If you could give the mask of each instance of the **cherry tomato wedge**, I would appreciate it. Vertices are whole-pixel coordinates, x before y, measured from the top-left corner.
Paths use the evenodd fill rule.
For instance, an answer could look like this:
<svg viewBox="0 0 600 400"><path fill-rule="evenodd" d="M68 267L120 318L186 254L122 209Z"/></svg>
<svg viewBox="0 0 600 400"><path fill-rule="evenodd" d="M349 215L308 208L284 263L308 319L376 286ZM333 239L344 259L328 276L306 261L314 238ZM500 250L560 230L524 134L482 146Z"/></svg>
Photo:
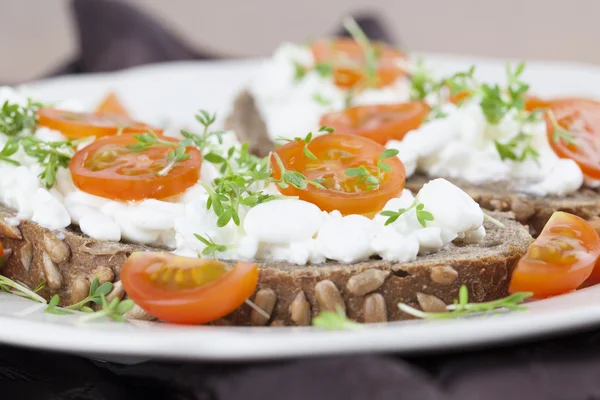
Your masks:
<svg viewBox="0 0 600 400"><path fill-rule="evenodd" d="M291 142L276 149L274 153L279 156L286 171L297 171L304 175L308 181L318 181L324 187L320 188L309 183L304 191L291 185L286 188L277 187L282 194L290 196L297 196L301 199L312 203L326 211L339 210L343 215L354 214L372 215L382 209L387 201L399 194L405 186L405 169L400 159L395 156L381 160L389 166L389 172L381 170L379 183L374 187L359 176L348 176L346 173L349 168L363 168L372 176L378 176L377 167L380 155L385 151L385 147L367 138L357 135L333 133L317 137L308 143L307 148L318 160L307 157L304 149L305 141ZM281 170L276 161L275 157L271 156L274 179L281 179Z"/></svg>
<svg viewBox="0 0 600 400"><path fill-rule="evenodd" d="M600 283L600 257L596 262L596 263L592 272L588 279L587 278L586 284L591 285ZM596 231L600 236L600 219L597 219L589 221L590 224Z"/></svg>
<svg viewBox="0 0 600 400"><path fill-rule="evenodd" d="M130 118L130 114L117 96L114 92L109 92L103 99L97 107L95 111L97 113L117 115L127 118Z"/></svg>
<svg viewBox="0 0 600 400"><path fill-rule="evenodd" d="M341 88L348 89L364 84L367 78L367 63L364 48L352 38L328 38L313 42L310 47L317 64L330 64L333 69L333 78L336 85ZM377 42L372 42L377 56L376 80L372 83L374 87L382 87L390 85L398 78L405 75L405 71L399 66L399 62L406 58L402 52L385 44Z"/></svg>
<svg viewBox="0 0 600 400"><path fill-rule="evenodd" d="M3 266L6 260L5 257L6 256L2 244L0 244L0 267Z"/></svg>
<svg viewBox="0 0 600 400"><path fill-rule="evenodd" d="M231 313L248 299L255 291L258 281L258 269L256 265L248 262L238 262L234 268L228 271L224 263L214 260L183 257L167 253L139 252L131 255L124 264L121 271L121 279L123 287L130 298L142 308L155 317L168 322L182 324L201 324L216 320Z"/></svg>
<svg viewBox="0 0 600 400"><path fill-rule="evenodd" d="M350 107L338 112L334 112L326 114L320 119L320 125L324 125L334 129L337 133L347 133L354 134L366 137L376 142L384 145L391 140L402 140L406 133L419 127L429 112L429 106L423 102L416 101L407 103L367 106L358 106Z"/></svg>
<svg viewBox="0 0 600 400"><path fill-rule="evenodd" d="M562 294L576 289L589 277L600 254L600 238L597 232L588 222L577 216L563 212L555 212L550 218L539 237L531 244L526 254L518 263L513 273L509 289L511 293L526 291L534 293L534 297L541 298Z"/></svg>
<svg viewBox="0 0 600 400"><path fill-rule="evenodd" d="M185 152L191 157L185 160L170 164L168 154L176 145L177 141L171 138L159 137L162 141L174 143L174 147L166 146L151 147L142 151L134 151L126 147L137 143L133 134L124 134L118 136L106 137L92 143L76 153L69 163L69 167L75 186L85 192L107 198L122 200L141 200L149 198L165 198L181 193L199 181L202 158L201 154L196 148L188 147Z"/></svg>
<svg viewBox="0 0 600 400"><path fill-rule="evenodd" d="M67 111L50 108L41 108L37 113L39 125L59 131L69 139L76 139L88 137L94 137L98 138L106 136L113 136L120 132L123 133L142 133L151 130L158 134L162 134L162 130L150 126L143 123L134 121L124 116L115 114L89 113L84 113Z"/></svg>
<svg viewBox="0 0 600 400"><path fill-rule="evenodd" d="M549 116L546 117L548 138L551 146L557 155L562 158L570 158L576 162L587 177L594 179L600 179L600 102L588 99L570 98L550 100L549 107L552 111L559 126L567 130L572 138L572 142L556 136L554 126Z"/></svg>

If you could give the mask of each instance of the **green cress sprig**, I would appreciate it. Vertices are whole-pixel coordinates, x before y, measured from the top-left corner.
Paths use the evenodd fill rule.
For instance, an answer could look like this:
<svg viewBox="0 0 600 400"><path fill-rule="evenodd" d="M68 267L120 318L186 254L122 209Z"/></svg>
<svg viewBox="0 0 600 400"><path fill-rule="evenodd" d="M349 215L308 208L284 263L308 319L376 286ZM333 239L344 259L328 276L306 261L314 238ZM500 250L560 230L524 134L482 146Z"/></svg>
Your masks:
<svg viewBox="0 0 600 400"><path fill-rule="evenodd" d="M22 106L15 103L9 103L7 99L0 109L0 132L5 134L8 136L15 136L24 131L33 131L37 124L37 112L43 105L40 103L28 99L27 106Z"/></svg>
<svg viewBox="0 0 600 400"><path fill-rule="evenodd" d="M556 143L560 142L561 140L568 144L575 144L575 139L573 135L567 130L558 124L556 117L552 110L547 110L547 115L552 125L553 129L552 140Z"/></svg>
<svg viewBox="0 0 600 400"><path fill-rule="evenodd" d="M179 142L173 142L161 139L152 131L133 136L137 143L125 147L130 150L136 152L142 152L148 149L158 147L166 147L171 148L167 154L166 159L168 162L164 168L157 172L157 175L162 176L167 175L177 162L181 162L188 159L192 156L186 153L186 149L193 144L191 139L186 139Z"/></svg>
<svg viewBox="0 0 600 400"><path fill-rule="evenodd" d="M452 96L461 94L468 98L473 97L479 99L479 104L486 119L491 125L498 125L508 113L516 113L516 117L520 124L537 121L541 114L537 111L530 112L525 109L526 95L530 86L522 81L521 77L525 67L525 63L519 63L514 69L508 64L506 65L507 85L504 89L497 84L478 83L474 76L475 69L474 65L467 71L459 72L440 80L434 80L421 63L412 71L411 97L416 100L424 100L429 93L434 93L438 99L438 104L431 109L430 118L442 117L445 115L439 108L442 103L443 91L447 88ZM533 136L521 132L508 143L494 142L499 155L503 161L507 159L521 162L529 158L537 160L539 155L532 145Z"/></svg>
<svg viewBox="0 0 600 400"><path fill-rule="evenodd" d="M344 173L346 176L358 178L355 185L359 185L364 182L368 183L367 187L370 191L376 189L383 181L383 172L391 172L392 168L386 163L383 160L397 156L399 152L397 149L387 149L382 152L377 161L377 169L374 175L363 165L356 167L346 169Z"/></svg>
<svg viewBox="0 0 600 400"><path fill-rule="evenodd" d="M290 139L281 137L276 138L275 141L290 142L304 142L303 151L303 155L307 158L318 162L318 158L309 150L308 145L313 137L313 133L309 132L304 138L300 137L295 137L294 139ZM321 126L318 131L320 133L331 133L335 130L326 126Z"/></svg>
<svg viewBox="0 0 600 400"><path fill-rule="evenodd" d="M203 250L201 254L214 257L216 252L225 252L228 248L227 246L218 244L214 242L212 238L207 234L206 238L198 234L193 235L206 246Z"/></svg>
<svg viewBox="0 0 600 400"><path fill-rule="evenodd" d="M20 148L29 156L35 158L39 164L44 168L39 177L46 188L50 188L56 183L56 174L59 167L67 168L70 160L75 152L73 148L75 143L71 141L46 142L38 139L32 136L22 136L18 137L10 137L0 152L0 160L17 166L21 164L12 157L17 153Z"/></svg>
<svg viewBox="0 0 600 400"><path fill-rule="evenodd" d="M388 217L385 223L386 226L396 221L400 216L413 209L415 209L417 219L422 227L426 227L428 221L434 221L434 215L424 209L425 208L424 204L420 203L419 204L416 198L411 205L407 208L401 208L397 211L387 210L380 212L381 215Z"/></svg>
<svg viewBox="0 0 600 400"><path fill-rule="evenodd" d="M0 290L9 293L17 295L21 297L27 298L37 302L45 304L47 301L36 293L43 287L43 284L38 285L38 287L33 291L22 285L4 276L0 275Z"/></svg>
<svg viewBox="0 0 600 400"><path fill-rule="evenodd" d="M378 59L377 51L376 50L365 33L358 24L352 17L348 17L343 20L344 27L356 42L362 47L365 54L365 65L367 80L367 86L372 87L377 83L378 77L377 73Z"/></svg>
<svg viewBox="0 0 600 400"><path fill-rule="evenodd" d="M466 316L473 314L491 314L501 312L507 310L516 311L525 310L528 308L519 305L534 294L530 292L521 292L512 294L504 298L488 302L478 303L468 303L468 290L466 286L462 285L459 290L459 298L451 305L447 306L447 312L430 313L419 310L402 303L397 304L401 311L416 317L424 319L448 319Z"/></svg>
<svg viewBox="0 0 600 400"><path fill-rule="evenodd" d="M339 307L336 312L324 310L319 313L313 320L312 325L322 329L331 331L336 330L353 330L360 329L363 325L351 320L346 316L344 311Z"/></svg>

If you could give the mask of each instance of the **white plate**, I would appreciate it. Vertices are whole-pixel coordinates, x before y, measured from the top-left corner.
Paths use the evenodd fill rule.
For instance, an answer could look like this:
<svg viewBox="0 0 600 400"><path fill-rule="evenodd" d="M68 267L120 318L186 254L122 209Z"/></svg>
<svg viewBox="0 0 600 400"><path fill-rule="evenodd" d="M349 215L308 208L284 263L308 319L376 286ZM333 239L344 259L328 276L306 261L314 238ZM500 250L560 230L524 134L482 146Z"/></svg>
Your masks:
<svg viewBox="0 0 600 400"><path fill-rule="evenodd" d="M448 321L416 321L393 323L383 326L367 326L356 332L325 332L310 328L260 328L188 327L150 323L120 324L109 321L84 324L76 323L76 316L57 316L43 313L43 306L18 297L0 293L0 343L72 352L97 358L127 362L158 358L171 358L201 360L243 360L376 351L380 352L413 353L455 349L528 339L600 325L600 285L556 298L532 303L528 311L490 317ZM77 99L90 108L109 90L115 90L138 119L157 123L167 118L176 123L192 123L194 112L200 108L217 111L221 116L226 114L236 93L252 76L260 64L259 60L220 62L188 62L149 66L118 73L56 78L27 85L28 89L45 101ZM524 79L531 83L533 92L543 96L576 95L595 97L600 93L600 68L585 65L537 62L528 64ZM466 58L426 54L427 59L441 72L451 72L467 69L474 61L478 67L478 78L501 82L504 78L504 61Z"/></svg>

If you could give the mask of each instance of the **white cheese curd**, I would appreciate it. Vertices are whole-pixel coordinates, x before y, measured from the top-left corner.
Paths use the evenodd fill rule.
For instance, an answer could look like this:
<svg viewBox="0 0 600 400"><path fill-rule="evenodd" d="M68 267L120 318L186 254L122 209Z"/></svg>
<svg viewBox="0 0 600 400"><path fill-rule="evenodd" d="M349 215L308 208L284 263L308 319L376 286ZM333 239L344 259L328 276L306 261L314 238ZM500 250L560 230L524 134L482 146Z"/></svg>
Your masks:
<svg viewBox="0 0 600 400"><path fill-rule="evenodd" d="M448 181L444 179L438 178L425 184L416 196L418 202L424 204L424 209L434 215L434 220L429 222L428 225L447 229L453 232L465 232L478 229L483 223L484 216L482 211L478 204L467 194L459 188Z"/></svg>
<svg viewBox="0 0 600 400"><path fill-rule="evenodd" d="M251 209L245 218L243 226L246 234L254 237L260 241L271 244L278 244L303 241L310 239L317 233L324 221L323 215L320 209L313 204L301 200L289 199L284 199L280 200L274 200L259 204Z"/></svg>
<svg viewBox="0 0 600 400"><path fill-rule="evenodd" d="M376 233L376 225L371 219L358 215L350 215L338 219L334 218L326 221L318 232L317 243L322 253L326 258L339 261L346 263L350 263L363 260L369 258L373 253L371 246L371 241Z"/></svg>
<svg viewBox="0 0 600 400"><path fill-rule="evenodd" d="M61 132L44 127L39 127L35 132L34 137L40 140L48 142L57 141L63 141L68 140Z"/></svg>
<svg viewBox="0 0 600 400"><path fill-rule="evenodd" d="M594 179L589 178L585 177L584 180L585 185L592 188L596 188L600 187L600 180Z"/></svg>
<svg viewBox="0 0 600 400"><path fill-rule="evenodd" d="M499 181L511 181L513 189L538 195L563 195L577 191L583 183L583 174L577 165L569 160L563 160L558 158L549 144L546 132L546 126L543 120L521 124L517 119L516 113L509 111L497 125L492 125L487 121L477 100L466 101L462 106L444 105L445 117L426 122L416 129L407 133L402 141L390 141L386 147L399 150L398 157L403 161L408 177L418 171L434 176L462 179L477 184ZM531 136L531 146L539 155L536 160L528 159L522 161L502 160L496 146L496 141L502 144L508 143L521 133Z"/></svg>
<svg viewBox="0 0 600 400"><path fill-rule="evenodd" d="M256 100L257 107L266 124L268 133L273 139L279 137L291 138L304 136L310 131L315 132L319 127L319 121L322 115L328 112L342 110L344 106L346 92L335 85L331 77L324 77L312 68L315 63L312 53L308 47L284 42L275 52L272 58L266 61L257 77L253 81L250 86L250 90ZM394 84L380 89L367 89L356 95L353 100L356 105L370 105L402 102L408 100L409 89L406 78L399 78ZM296 64L303 66L307 71L303 79L295 80Z"/></svg>
<svg viewBox="0 0 600 400"><path fill-rule="evenodd" d="M374 252L380 256L383 260L395 262L410 262L416 260L420 247L420 245L416 235L402 236L391 226L386 226L380 230L378 234L372 239L371 246Z"/></svg>
<svg viewBox="0 0 600 400"><path fill-rule="evenodd" d="M65 207L60 200L55 197L47 190L39 187L34 194L33 203L33 212L31 220L48 229L55 230L65 228L71 224L71 219Z"/></svg>
<svg viewBox="0 0 600 400"><path fill-rule="evenodd" d="M91 212L83 215L79 221L79 225L82 232L89 236L99 240L110 241L121 241L121 230L118 224L111 218L103 214L96 212Z"/></svg>

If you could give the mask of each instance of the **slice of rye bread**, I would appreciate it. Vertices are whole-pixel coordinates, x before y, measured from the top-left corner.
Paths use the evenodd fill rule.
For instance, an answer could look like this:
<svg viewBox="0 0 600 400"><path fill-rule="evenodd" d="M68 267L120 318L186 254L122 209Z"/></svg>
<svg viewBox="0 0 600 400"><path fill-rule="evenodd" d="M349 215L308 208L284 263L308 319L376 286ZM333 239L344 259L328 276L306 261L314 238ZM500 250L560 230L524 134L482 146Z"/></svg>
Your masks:
<svg viewBox="0 0 600 400"><path fill-rule="evenodd" d="M467 285L472 302L487 301L506 296L509 281L514 265L525 252L532 239L525 227L515 221L508 212L492 214L506 225L503 229L486 223L487 234L483 243L477 244L452 243L437 253L421 256L414 262L396 263L374 259L349 265L333 262L317 265L301 266L275 261L258 262L260 270L257 292L250 298L260 307L272 316L268 321L247 305L243 305L231 314L214 324L222 325L307 325L319 311L324 309L335 310L337 305L345 309L349 317L361 322L393 321L409 318L396 307L399 301L433 312L443 302L448 304L454 300L461 285ZM46 285L38 293L47 299L59 293L62 305L74 304L86 297L92 280L97 276L101 283L110 281L115 283L115 290L108 296L123 295L119 280L121 267L128 256L134 251L167 251L133 244L99 241L85 236L74 227L61 232L51 231L31 221L22 221L18 227L8 224L15 215L13 210L0 206L0 242L7 253L7 260L0 270L1 274L32 288L46 280ZM150 320L149 315L138 307L128 317Z"/></svg>
<svg viewBox="0 0 600 400"><path fill-rule="evenodd" d="M525 225L529 226L532 235L537 236L540 232L554 211L564 211L572 213L589 220L600 217L600 189L593 189L585 187L574 193L564 196L548 196L544 197L529 195L513 190L509 182L496 182L478 185L459 179L448 179L468 193L483 207L490 210L505 211L512 211L518 221ZM226 121L226 128L235 131L239 138L250 143L250 149L259 155L266 156L273 148L273 144L269 138L267 128L258 111L252 93L243 90L235 99L232 110ZM418 174L409 178L406 183L406 187L416 192L427 182L433 178Z"/></svg>

